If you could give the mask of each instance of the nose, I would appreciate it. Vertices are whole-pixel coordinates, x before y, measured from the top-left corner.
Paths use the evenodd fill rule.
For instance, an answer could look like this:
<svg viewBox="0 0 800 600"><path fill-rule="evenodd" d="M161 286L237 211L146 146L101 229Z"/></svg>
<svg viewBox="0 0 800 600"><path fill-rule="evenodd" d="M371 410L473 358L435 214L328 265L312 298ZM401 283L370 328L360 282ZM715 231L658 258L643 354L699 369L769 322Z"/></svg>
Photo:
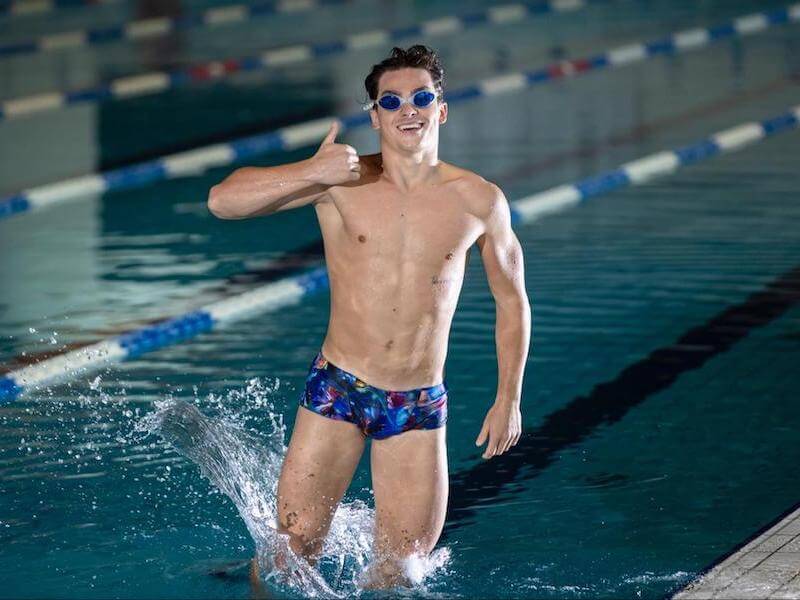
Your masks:
<svg viewBox="0 0 800 600"><path fill-rule="evenodd" d="M411 102L404 102L400 109L401 114L404 116L412 116L418 114L418 108Z"/></svg>

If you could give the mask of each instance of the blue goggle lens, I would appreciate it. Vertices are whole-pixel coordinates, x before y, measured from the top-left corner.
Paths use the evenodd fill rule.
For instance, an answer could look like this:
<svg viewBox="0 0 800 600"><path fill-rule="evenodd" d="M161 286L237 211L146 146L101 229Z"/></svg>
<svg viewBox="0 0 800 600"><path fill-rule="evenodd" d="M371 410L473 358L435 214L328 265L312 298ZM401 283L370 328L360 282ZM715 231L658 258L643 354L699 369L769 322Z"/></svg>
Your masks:
<svg viewBox="0 0 800 600"><path fill-rule="evenodd" d="M398 109L401 105L401 100L397 96L391 95L386 95L381 97L378 103L381 107L387 110L394 110Z"/></svg>
<svg viewBox="0 0 800 600"><path fill-rule="evenodd" d="M430 105L435 100L436 96L435 94L429 91L420 91L413 95L412 102L417 108L424 108ZM403 101L400 97L393 94L386 94L379 99L378 104L383 108L387 110L395 110L399 109Z"/></svg>

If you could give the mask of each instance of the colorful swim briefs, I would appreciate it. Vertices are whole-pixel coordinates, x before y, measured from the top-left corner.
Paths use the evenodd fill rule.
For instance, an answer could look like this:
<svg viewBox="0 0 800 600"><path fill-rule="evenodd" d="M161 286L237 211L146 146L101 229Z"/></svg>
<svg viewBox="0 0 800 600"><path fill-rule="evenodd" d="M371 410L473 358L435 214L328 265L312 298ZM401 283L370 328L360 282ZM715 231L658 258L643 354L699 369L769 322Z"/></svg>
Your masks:
<svg viewBox="0 0 800 600"><path fill-rule="evenodd" d="M403 391L390 391L369 385L354 375L332 364L325 358L320 350L311 363L305 386L300 398L301 405L323 416L352 423L358 426L364 435L376 439L383 439L413 429L434 429L445 425L447 417L447 381L433 386Z"/></svg>

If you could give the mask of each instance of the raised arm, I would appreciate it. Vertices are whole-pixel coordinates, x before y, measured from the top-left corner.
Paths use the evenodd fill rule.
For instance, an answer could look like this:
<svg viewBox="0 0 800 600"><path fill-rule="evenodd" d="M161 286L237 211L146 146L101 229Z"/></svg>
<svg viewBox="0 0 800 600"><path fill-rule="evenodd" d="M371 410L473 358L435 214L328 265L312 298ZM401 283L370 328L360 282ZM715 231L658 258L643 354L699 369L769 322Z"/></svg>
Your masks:
<svg viewBox="0 0 800 600"><path fill-rule="evenodd" d="M347 144L338 144L334 141L339 129L339 121L334 121L328 133L314 156L302 161L269 167L244 167L236 170L221 182L209 189L208 206L211 213L222 219L240 219L271 214L278 211L296 208L315 202L324 196L331 186L360 179L361 168L356 150Z"/></svg>

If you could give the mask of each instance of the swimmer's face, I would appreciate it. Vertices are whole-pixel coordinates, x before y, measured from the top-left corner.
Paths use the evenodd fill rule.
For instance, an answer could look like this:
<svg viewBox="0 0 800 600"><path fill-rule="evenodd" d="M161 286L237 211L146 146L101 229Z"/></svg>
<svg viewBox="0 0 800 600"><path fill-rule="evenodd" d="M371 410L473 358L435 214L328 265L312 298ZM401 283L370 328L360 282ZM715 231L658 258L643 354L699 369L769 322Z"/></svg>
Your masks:
<svg viewBox="0 0 800 600"><path fill-rule="evenodd" d="M410 102L404 102L399 109L392 111L376 106L369 112L373 128L380 131L382 144L388 144L399 149L416 150L438 146L438 125L445 123L447 118L447 104L438 98L429 105L421 109ZM405 68L385 72L380 78L378 84L378 100L385 92L391 92L407 99L422 88L436 92L431 75L427 70L416 68ZM410 124L413 128L409 129Z"/></svg>

